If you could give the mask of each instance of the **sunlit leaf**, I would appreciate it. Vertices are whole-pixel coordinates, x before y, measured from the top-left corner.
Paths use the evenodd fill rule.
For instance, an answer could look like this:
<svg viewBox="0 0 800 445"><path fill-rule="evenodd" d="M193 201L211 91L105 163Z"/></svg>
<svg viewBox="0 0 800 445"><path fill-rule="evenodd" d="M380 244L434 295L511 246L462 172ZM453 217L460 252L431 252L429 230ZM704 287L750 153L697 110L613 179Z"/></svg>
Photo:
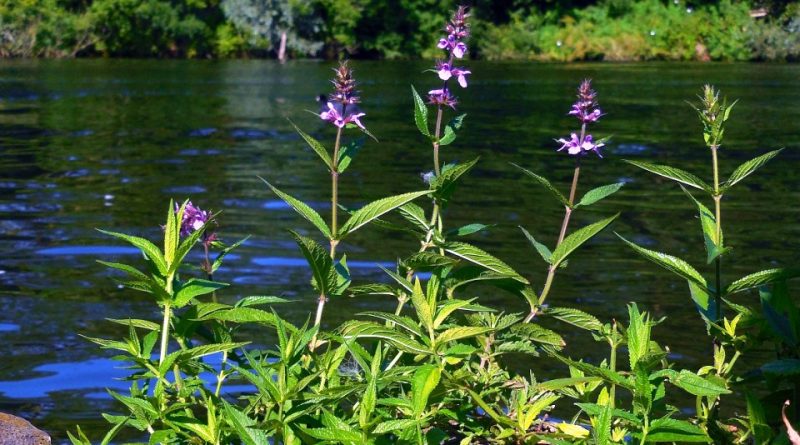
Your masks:
<svg viewBox="0 0 800 445"><path fill-rule="evenodd" d="M641 161L625 160L625 162L661 176L678 182L713 194L714 191L712 187L707 184L697 176L693 174L680 169L664 165L653 164Z"/></svg>
<svg viewBox="0 0 800 445"><path fill-rule="evenodd" d="M413 86L411 88L414 101L414 117L416 126L423 135L430 137L431 135L428 125L428 110L423 100Z"/></svg>
<svg viewBox="0 0 800 445"><path fill-rule="evenodd" d="M611 184L598 187L591 190L586 193L575 206L576 208L580 206L589 206L615 193L626 184L623 182L619 183Z"/></svg>
<svg viewBox="0 0 800 445"><path fill-rule="evenodd" d="M552 254L551 263L555 268L561 263L574 251L584 243L601 231L619 216L619 214L610 217L589 225L577 230L566 237L555 249Z"/></svg>
<svg viewBox="0 0 800 445"><path fill-rule="evenodd" d="M550 265L552 258L552 251L543 244L539 242L523 227L519 226L524 235L544 260L546 262Z"/></svg>
<svg viewBox="0 0 800 445"><path fill-rule="evenodd" d="M333 164L330 156L327 149L318 141L314 138L301 130L297 125L290 121L290 122L300 136L303 138L310 148L312 148L323 161L325 163L329 170L333 170Z"/></svg>
<svg viewBox="0 0 800 445"><path fill-rule="evenodd" d="M699 272L686 262L676 257L663 253L643 248L617 234L617 236L621 239L640 255L662 267L684 278L693 282L706 290L707 286L706 281Z"/></svg>
<svg viewBox="0 0 800 445"><path fill-rule="evenodd" d="M299 214L314 225L326 238L331 239L332 235L330 229L321 216L312 208L303 202L283 192L272 185L263 178L260 178L271 190L283 200Z"/></svg>
<svg viewBox="0 0 800 445"><path fill-rule="evenodd" d="M366 205L353 213L351 217L346 221L337 234L337 239L341 239L357 230L361 227L389 212L417 198L430 193L429 191L418 191L385 198L374 201Z"/></svg>
<svg viewBox="0 0 800 445"><path fill-rule="evenodd" d="M497 258L478 248L469 244L458 242L450 242L442 246L449 253L465 260L483 267L491 271L496 272L523 283L529 283L526 279L521 276L507 264Z"/></svg>
<svg viewBox="0 0 800 445"><path fill-rule="evenodd" d="M757 157L742 164L734 170L729 179L723 185L724 189L727 189L741 181L764 165L773 158L777 156L783 149L775 150Z"/></svg>
<svg viewBox="0 0 800 445"><path fill-rule="evenodd" d="M550 183L547 179L524 168L516 164L512 163L513 165L521 170L530 177L532 178L546 189L551 192L552 195L564 205L567 207L571 207L571 206L567 198Z"/></svg>

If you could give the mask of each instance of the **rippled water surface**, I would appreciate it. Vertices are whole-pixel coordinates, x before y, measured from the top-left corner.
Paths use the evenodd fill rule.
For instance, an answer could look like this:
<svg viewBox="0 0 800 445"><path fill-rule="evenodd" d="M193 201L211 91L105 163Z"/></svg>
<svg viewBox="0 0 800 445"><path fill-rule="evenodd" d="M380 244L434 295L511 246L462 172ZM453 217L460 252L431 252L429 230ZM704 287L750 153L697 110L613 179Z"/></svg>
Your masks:
<svg viewBox="0 0 800 445"><path fill-rule="evenodd" d="M222 268L217 278L234 284L222 297L232 302L244 295L280 295L298 302L278 308L290 321L303 322L313 310L315 297L308 283L310 274L285 229L295 227L312 234L310 226L264 188L258 174L326 214L329 178L316 157L294 133L287 117L326 142L334 135L306 110L318 110L314 97L328 89L331 64L299 61L283 65L259 61L82 61L3 62L0 66L0 392L0 409L28 417L62 441L65 428L81 422L92 430L100 411L115 409L102 387L124 387L113 379L125 373L81 336L121 336L125 331L103 319L133 316L158 319L154 305L140 295L119 288L96 259L138 262L136 251L94 231L97 227L157 238L168 200L190 198L201 207L222 210L220 233L227 242L253 235ZM800 66L699 64L569 65L471 63L471 87L459 95L468 122L458 142L443 150L444 160L482 159L445 216L451 228L471 221L496 225L470 240L504 259L540 285L545 271L516 226L522 225L552 245L563 210L508 164L514 162L546 175L564 189L572 175L572 161L555 150L554 138L566 136L576 123L566 115L579 80L593 77L606 116L596 128L597 135L614 135L603 159L587 159L581 179L582 189L617 181L628 183L620 193L574 218L575 224L585 224L620 210L622 216L612 229L641 244L676 254L701 267L705 257L694 211L678 187L620 162L624 158L675 164L708 178L710 154L703 148L699 123L685 100L694 98L703 82L715 83L730 97L739 98L721 155L723 172L768 149L788 147L778 160L724 198L726 238L736 250L725 270L726 279L764 268L797 263L800 234L800 188L797 170L800 165ZM682 283L627 251L609 230L571 260L569 268L558 275L551 302L585 308L602 319L625 316L624 303L634 301L666 320L656 331L682 366L697 367L710 348ZM369 142L342 180L342 203L354 207L374 198L424 188L419 174L431 169L431 152L412 125L409 83L424 89L436 85L423 62L355 62L361 84L365 122L381 143ZM417 249L411 238L367 228L342 245L358 282L386 279L377 265L391 266L395 259ZM346 299L327 308L325 324L332 328L359 310L393 308L393 301ZM491 290L479 293L481 303L510 311L523 310L523 304L511 296ZM569 353L596 357L593 340L568 332ZM247 333L256 342L270 343L270 334L256 331ZM542 375L552 371L546 362L530 362Z"/></svg>

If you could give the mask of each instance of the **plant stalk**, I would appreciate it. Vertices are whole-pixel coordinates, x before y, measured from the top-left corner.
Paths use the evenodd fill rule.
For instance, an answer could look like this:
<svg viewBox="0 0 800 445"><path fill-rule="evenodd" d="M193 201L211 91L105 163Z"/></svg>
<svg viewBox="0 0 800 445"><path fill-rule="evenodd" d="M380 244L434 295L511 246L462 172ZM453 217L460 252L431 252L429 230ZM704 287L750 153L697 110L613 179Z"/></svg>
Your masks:
<svg viewBox="0 0 800 445"><path fill-rule="evenodd" d="M159 366L165 359L168 345L169 329L169 325L171 316L171 306L170 302L166 302L164 306L164 316L162 324ZM167 277L165 289L166 292L172 299L174 275L171 274Z"/></svg>
<svg viewBox="0 0 800 445"><path fill-rule="evenodd" d="M718 152L718 145L711 145L714 181L714 195L716 227L716 239L720 242L722 233L721 222L721 200L722 196L719 187L719 172L717 150ZM721 298L722 294L721 285L721 260L718 255L715 259L715 291L716 313L715 322L719 322L721 318Z"/></svg>
<svg viewBox="0 0 800 445"><path fill-rule="evenodd" d="M563 241L565 237L573 208L580 172L580 161L577 157L568 200L569 205L565 206L565 213L563 218L559 235L554 251ZM555 275L557 267L550 265L548 268L548 272L544 286L539 298L538 306L542 306L545 302L551 288ZM538 312L538 308L532 308L530 312L523 322L530 322Z"/></svg>

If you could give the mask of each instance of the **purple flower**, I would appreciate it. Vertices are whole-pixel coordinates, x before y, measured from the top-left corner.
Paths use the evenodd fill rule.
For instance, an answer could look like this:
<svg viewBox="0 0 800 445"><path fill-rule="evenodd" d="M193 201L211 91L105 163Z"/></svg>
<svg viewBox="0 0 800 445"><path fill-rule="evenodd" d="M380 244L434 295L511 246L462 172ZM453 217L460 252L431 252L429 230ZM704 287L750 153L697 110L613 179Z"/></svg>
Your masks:
<svg viewBox="0 0 800 445"><path fill-rule="evenodd" d="M448 89L445 88L441 89L430 90L428 93L429 104L438 105L443 105L448 106L454 109L457 102L456 98L451 95Z"/></svg>
<svg viewBox="0 0 800 445"><path fill-rule="evenodd" d="M577 117L583 124L597 122L602 115L601 109L597 108L598 104L596 100L596 92L591 89L591 79L585 79L581 84L578 90L578 100L572 105L572 109L568 114Z"/></svg>
<svg viewBox="0 0 800 445"><path fill-rule="evenodd" d="M336 109L332 102L327 103L328 110L319 114L321 119L332 123L339 128L344 128L348 123L353 123L363 130L366 129L360 121L360 117L365 116L365 113L354 113L342 118L341 114Z"/></svg>
<svg viewBox="0 0 800 445"><path fill-rule="evenodd" d="M440 79L446 81L452 77L456 77L460 86L463 88L467 88L467 81L466 76L472 73L471 72L462 68L452 67L450 63L444 62L438 62L436 69Z"/></svg>
<svg viewBox="0 0 800 445"><path fill-rule="evenodd" d="M456 58L463 58L467 51L467 47L465 43L458 41L454 34L450 34L445 38L441 38L437 46L441 49L444 49L451 52Z"/></svg>
<svg viewBox="0 0 800 445"><path fill-rule="evenodd" d="M581 156L593 150L598 156L602 158L602 155L599 149L606 145L602 142L594 143L592 135L585 135L582 140L576 133L572 133L569 140L562 138L558 139L557 142L563 144L557 151L567 150L570 155Z"/></svg>
<svg viewBox="0 0 800 445"><path fill-rule="evenodd" d="M209 224L214 222L211 212L203 210L188 201L184 209L181 222L180 237L186 237L203 228ZM204 242L208 242L213 241L217 236L213 233L204 233L203 238ZM175 211L178 212L180 210L180 206L175 202Z"/></svg>

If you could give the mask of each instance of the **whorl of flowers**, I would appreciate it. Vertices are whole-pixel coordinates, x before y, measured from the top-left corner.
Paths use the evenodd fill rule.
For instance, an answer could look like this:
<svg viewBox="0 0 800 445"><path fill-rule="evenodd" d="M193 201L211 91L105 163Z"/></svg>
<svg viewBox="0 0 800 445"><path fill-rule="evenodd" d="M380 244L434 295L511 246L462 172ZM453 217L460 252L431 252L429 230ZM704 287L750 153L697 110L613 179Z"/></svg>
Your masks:
<svg viewBox="0 0 800 445"><path fill-rule="evenodd" d="M340 63L338 67L334 69L335 76L332 80L334 87L334 93L330 101L326 104L327 110L321 112L319 116L323 120L330 122L339 128L344 128L347 124L352 123L363 129L366 129L360 121L361 117L366 115L362 112L347 112L348 106L352 106L360 102L356 89L356 82L352 74L353 73L347 61ZM357 111L357 107L352 107L351 111Z"/></svg>
<svg viewBox="0 0 800 445"><path fill-rule="evenodd" d="M469 25L466 20L469 16L466 6L459 6L444 29L447 33L446 37L440 39L437 46L447 52L447 60L437 61L435 70L439 77L444 83L442 88L428 91L428 103L435 105L444 105L455 109L457 101L448 88L448 81L454 77L462 88L467 88L467 77L471 72L462 67L453 66L454 59L462 59L467 52L467 47L464 41L469 35Z"/></svg>
<svg viewBox="0 0 800 445"><path fill-rule="evenodd" d="M591 87L591 79L585 79L578 88L577 101L572 105L572 109L568 114L576 117L581 123L581 129L580 134L576 133L572 133L569 138L561 138L556 140L563 145L557 151L567 150L570 155L578 156L582 156L590 152L594 152L600 157L602 157L600 150L605 144L601 141L595 141L592 135L587 133L587 124L597 122L603 114L599 108L596 98L597 94Z"/></svg>
<svg viewBox="0 0 800 445"><path fill-rule="evenodd" d="M202 238L203 243L209 243L216 240L216 235L213 231L209 230L209 225L215 222L211 212L203 210L196 206L189 200L186 204L182 217L180 233L180 237L187 237L198 230L205 228ZM176 202L175 207L176 212L180 211L180 207Z"/></svg>

